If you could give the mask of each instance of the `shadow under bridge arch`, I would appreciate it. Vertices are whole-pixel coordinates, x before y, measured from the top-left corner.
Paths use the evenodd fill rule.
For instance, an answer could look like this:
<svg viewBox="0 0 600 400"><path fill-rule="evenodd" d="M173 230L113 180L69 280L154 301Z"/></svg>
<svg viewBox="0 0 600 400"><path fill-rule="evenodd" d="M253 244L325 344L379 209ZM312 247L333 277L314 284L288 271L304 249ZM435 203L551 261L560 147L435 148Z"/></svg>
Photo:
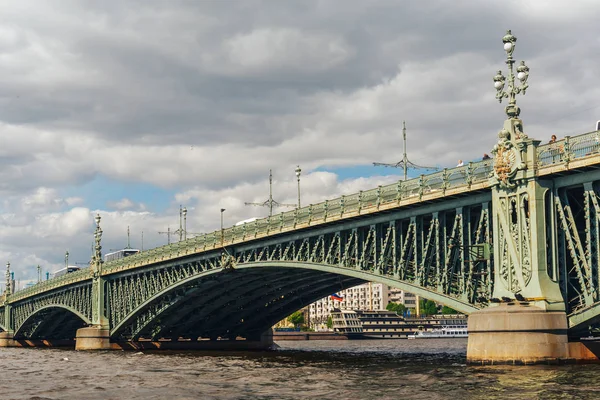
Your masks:
<svg viewBox="0 0 600 400"><path fill-rule="evenodd" d="M248 264L241 268L223 270L219 269L206 271L173 284L150 297L140 304L124 318L116 323L111 331L111 340L166 339L178 340L182 339L191 340L241 337L253 340L258 339L262 333L283 318L306 305L337 291L352 287L364 282L360 279L316 270L297 268L277 268Z"/></svg>
<svg viewBox="0 0 600 400"><path fill-rule="evenodd" d="M29 339L33 340L42 339L67 340L71 340L75 338L77 329L90 325L91 321L85 316L73 308L60 304L51 304L40 308L30 315L25 320L21 325L17 327L14 336L15 339Z"/></svg>
<svg viewBox="0 0 600 400"><path fill-rule="evenodd" d="M147 299L115 326L111 333L111 337L118 340L159 339L179 339L196 340L200 338L229 338L242 337L254 339L277 322L297 310L333 293L370 281L382 283L386 285L399 288L449 306L461 312L469 313L478 309L474 305L409 283L362 271L322 264L286 261L239 264L235 269L207 271L176 283Z"/></svg>
<svg viewBox="0 0 600 400"><path fill-rule="evenodd" d="M459 312L466 314L479 310L479 308L467 301L426 288L413 283L404 281L387 276L376 274L369 271L365 271L333 265L317 263L286 261L266 261L264 262L241 264L236 269L264 267L274 268L298 269L297 268L320 271L359 279L364 282L370 282L381 283L391 287L394 287L447 306L452 308Z"/></svg>

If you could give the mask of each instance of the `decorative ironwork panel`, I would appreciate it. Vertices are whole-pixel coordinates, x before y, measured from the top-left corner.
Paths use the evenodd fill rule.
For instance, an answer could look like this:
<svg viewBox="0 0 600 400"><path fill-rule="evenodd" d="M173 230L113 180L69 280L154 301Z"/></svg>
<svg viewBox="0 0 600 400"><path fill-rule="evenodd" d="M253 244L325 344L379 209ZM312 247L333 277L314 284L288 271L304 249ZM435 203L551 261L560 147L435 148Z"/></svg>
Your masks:
<svg viewBox="0 0 600 400"><path fill-rule="evenodd" d="M18 331L26 320L41 309L50 306L63 307L74 310L91 320L92 316L91 303L92 305L91 294L91 284L81 284L67 287L23 300L12 305L12 312L14 324L14 330Z"/></svg>
<svg viewBox="0 0 600 400"><path fill-rule="evenodd" d="M559 189L554 198L559 231L556 237L559 257L561 288L567 303L567 312L573 313L591 306L599 302L599 240L600 212L598 191L594 187L593 183L589 182L581 186Z"/></svg>

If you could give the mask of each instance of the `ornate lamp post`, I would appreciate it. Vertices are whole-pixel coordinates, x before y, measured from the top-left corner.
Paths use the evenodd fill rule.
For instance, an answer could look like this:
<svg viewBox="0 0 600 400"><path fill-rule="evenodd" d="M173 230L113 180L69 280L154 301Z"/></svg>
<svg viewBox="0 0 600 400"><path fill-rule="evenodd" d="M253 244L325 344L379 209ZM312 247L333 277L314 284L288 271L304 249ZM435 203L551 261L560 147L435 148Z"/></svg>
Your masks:
<svg viewBox="0 0 600 400"><path fill-rule="evenodd" d="M186 240L187 238L187 208L185 207L182 208L181 212L183 216L183 240Z"/></svg>
<svg viewBox="0 0 600 400"><path fill-rule="evenodd" d="M6 284L5 295L8 296L12 294L12 282L10 268L10 262L7 262L6 267L6 272L5 276Z"/></svg>
<svg viewBox="0 0 600 400"><path fill-rule="evenodd" d="M103 232L100 226L101 218L98 213L95 218L96 227L94 233L94 251L90 269L92 273L91 308L91 323L88 327L79 328L76 333L76 350L89 350L110 349L110 326L109 319L107 315L107 305L105 293L106 281L102 274L103 261L102 256L102 246L101 241Z"/></svg>
<svg viewBox="0 0 600 400"><path fill-rule="evenodd" d="M224 232L223 217L223 213L227 210L223 208L221 208L220 211L220 222L221 240L221 247L223 247L224 241Z"/></svg>
<svg viewBox="0 0 600 400"><path fill-rule="evenodd" d="M300 183L301 169L298 164L296 170L295 168L295 172L297 179L297 186L298 204L298 208L302 207L301 206L300 191Z"/></svg>
<svg viewBox="0 0 600 400"><path fill-rule="evenodd" d="M493 78L497 98L501 103L504 98L508 98L508 105L504 108L507 116L492 152L494 159L494 174L490 181L492 204L489 210L493 232L493 292L489 301L497 305L470 314L468 323L469 337L467 349L467 363L489 362L498 363L534 363L565 358L569 355L565 304L557 281L550 278L548 265L554 262L547 249L554 241L546 226L551 223L546 212L553 209L553 197L548 187L540 182L536 167L539 141L528 137L524 132L523 123L519 118L520 110L516 103L516 95L526 93L529 69L523 61L517 68L515 75L513 54L517 38L509 30L502 39L507 57L508 78L503 77L501 70ZM515 77L521 82L518 86L515 81Z"/></svg>
<svg viewBox="0 0 600 400"><path fill-rule="evenodd" d="M503 75L501 69L493 79L495 88L497 89L496 97L501 104L503 98L509 98L509 103L505 109L506 113L509 118L515 118L519 116L520 110L516 103L516 95L520 93L525 94L528 87L527 81L529 74L529 67L527 67L523 60L517 68L517 77L521 83L520 86L515 86L515 82L514 65L515 61L512 56L516 45L517 38L511 34L511 30L508 30L506 35L502 39L507 56L506 64L508 65L508 87L506 91L504 89L506 83L506 79Z"/></svg>
<svg viewBox="0 0 600 400"><path fill-rule="evenodd" d="M509 29L502 39L507 57L505 62L508 66L508 84L500 69L493 79L496 90L496 98L501 103L504 98L509 98L509 104L504 108L508 119L504 122L504 127L498 134L499 139L492 152L494 156L494 175L502 187L515 188L515 178L517 171L526 169L526 164L528 157L532 163L533 158L525 153L525 142L528 137L524 134L522 122L519 118L520 109L516 102L516 94L525 94L528 86L529 67L522 61L516 69L517 72L515 76L513 53L515 49L517 39ZM515 77L520 81L520 85L515 85Z"/></svg>

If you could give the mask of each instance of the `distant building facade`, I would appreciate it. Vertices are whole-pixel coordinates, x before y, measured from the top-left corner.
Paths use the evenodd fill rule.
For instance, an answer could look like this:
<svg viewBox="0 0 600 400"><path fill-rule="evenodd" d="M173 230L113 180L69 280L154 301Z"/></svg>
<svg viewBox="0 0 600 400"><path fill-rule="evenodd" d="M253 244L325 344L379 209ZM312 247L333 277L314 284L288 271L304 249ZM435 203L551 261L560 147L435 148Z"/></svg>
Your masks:
<svg viewBox="0 0 600 400"><path fill-rule="evenodd" d="M313 327L319 328L325 324L333 309L346 310L381 311L386 309L388 303L392 302L404 304L408 308L416 308L416 296L401 290L379 283L366 283L355 287L337 292L341 299L335 299L334 296L328 296L311 304L308 309L308 323Z"/></svg>
<svg viewBox="0 0 600 400"><path fill-rule="evenodd" d="M394 303L403 304L407 308L416 308L417 297L416 295L402 290L397 288L390 288L389 297L389 301Z"/></svg>

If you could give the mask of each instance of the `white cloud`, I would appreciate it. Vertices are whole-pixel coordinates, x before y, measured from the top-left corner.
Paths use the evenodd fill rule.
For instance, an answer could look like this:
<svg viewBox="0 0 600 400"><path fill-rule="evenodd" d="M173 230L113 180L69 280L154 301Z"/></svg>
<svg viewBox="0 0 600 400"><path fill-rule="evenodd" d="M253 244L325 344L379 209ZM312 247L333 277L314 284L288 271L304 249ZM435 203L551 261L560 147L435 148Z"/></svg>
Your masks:
<svg viewBox="0 0 600 400"><path fill-rule="evenodd" d="M116 201L112 202L108 202L108 207L111 208L121 211L122 210L130 209L135 208L139 208L140 206L135 203L131 200L127 198L123 198L123 199ZM142 207L140 208L143 208L143 204Z"/></svg>
<svg viewBox="0 0 600 400"><path fill-rule="evenodd" d="M248 33L236 35L226 41L225 46L226 55L233 68L240 70L257 70L266 71L285 68L301 73L319 71L332 68L348 60L354 53L353 49L341 37L327 33L310 32L287 28L263 28L254 30ZM220 68L227 67L220 64Z"/></svg>

